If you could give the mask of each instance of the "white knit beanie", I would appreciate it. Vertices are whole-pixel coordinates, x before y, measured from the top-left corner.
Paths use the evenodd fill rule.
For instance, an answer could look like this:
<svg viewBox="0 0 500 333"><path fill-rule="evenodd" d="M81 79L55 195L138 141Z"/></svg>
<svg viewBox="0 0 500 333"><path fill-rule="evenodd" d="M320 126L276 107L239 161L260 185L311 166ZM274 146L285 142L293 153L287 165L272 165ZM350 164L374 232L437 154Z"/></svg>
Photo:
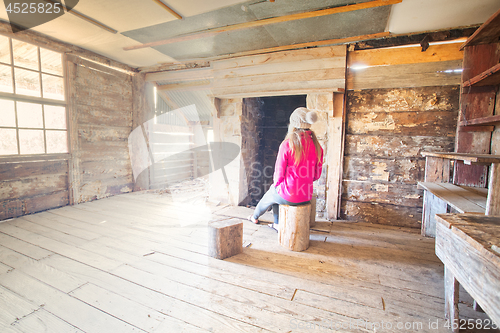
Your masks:
<svg viewBox="0 0 500 333"><path fill-rule="evenodd" d="M291 115L290 118L290 125L296 128L309 129L313 123L317 121L318 117L317 113L315 111L311 111L304 107L300 107L296 109L295 109Z"/></svg>

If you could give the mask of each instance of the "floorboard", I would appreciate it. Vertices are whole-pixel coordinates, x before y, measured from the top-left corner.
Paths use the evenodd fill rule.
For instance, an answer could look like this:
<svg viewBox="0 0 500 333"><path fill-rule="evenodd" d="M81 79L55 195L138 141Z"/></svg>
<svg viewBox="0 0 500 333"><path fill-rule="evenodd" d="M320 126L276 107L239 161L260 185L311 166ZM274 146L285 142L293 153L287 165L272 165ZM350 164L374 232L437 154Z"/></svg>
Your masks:
<svg viewBox="0 0 500 333"><path fill-rule="evenodd" d="M287 332L449 332L444 326L443 266L434 253L434 240L420 236L419 230L363 223L319 221L312 230L310 248L303 252L290 252L277 243L277 234L265 224L273 220L269 212L260 220L266 223L255 225L245 219L253 211L245 207L235 207L207 201L192 191L184 195L180 189L173 196L167 193L139 192L121 195L79 205L65 207L6 221L0 225L0 332L71 332L80 333L103 332ZM207 224L211 221L238 217L244 224L244 248L241 254L222 260L209 257ZM459 310L465 318L485 318L484 314L473 311L469 299L464 298ZM437 329L428 325L435 322L439 323Z"/></svg>

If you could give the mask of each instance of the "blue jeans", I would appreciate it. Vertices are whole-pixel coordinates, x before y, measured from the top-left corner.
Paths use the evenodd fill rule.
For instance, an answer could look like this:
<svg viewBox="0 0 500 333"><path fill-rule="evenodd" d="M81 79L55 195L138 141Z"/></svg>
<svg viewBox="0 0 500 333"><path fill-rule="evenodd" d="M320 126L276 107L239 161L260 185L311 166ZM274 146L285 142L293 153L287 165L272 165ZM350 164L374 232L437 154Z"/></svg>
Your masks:
<svg viewBox="0 0 500 333"><path fill-rule="evenodd" d="M267 211L270 206L272 206L274 218L274 223L277 224L279 223L279 204L288 205L294 206L303 204L307 202L296 203L290 202L282 198L277 192L273 184L269 189L264 195L257 205L254 211L253 216L256 220Z"/></svg>

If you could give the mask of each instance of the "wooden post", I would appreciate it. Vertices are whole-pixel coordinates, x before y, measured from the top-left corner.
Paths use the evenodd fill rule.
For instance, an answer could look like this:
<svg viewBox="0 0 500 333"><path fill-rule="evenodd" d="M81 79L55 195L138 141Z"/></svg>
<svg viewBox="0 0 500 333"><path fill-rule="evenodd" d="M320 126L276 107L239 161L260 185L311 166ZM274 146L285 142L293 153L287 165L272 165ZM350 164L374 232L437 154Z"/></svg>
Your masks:
<svg viewBox="0 0 500 333"><path fill-rule="evenodd" d="M243 236L243 221L236 219L211 222L209 225L208 243L209 255L217 259L224 259L233 256L242 252Z"/></svg>
<svg viewBox="0 0 500 333"><path fill-rule="evenodd" d="M458 308L459 294L459 283L455 278L452 272L445 266L444 274L445 294L445 316L450 322L450 327L456 327L451 330L455 333L459 333L459 312Z"/></svg>
<svg viewBox="0 0 500 333"><path fill-rule="evenodd" d="M77 69L77 65L71 61L67 61L66 74L67 97L68 103L68 123L69 145L69 149L70 155L68 175L69 193L69 204L74 205L80 203L80 190L82 173L80 169L81 165L80 150L80 143L78 133L78 114L76 102L76 97L77 92L75 86L76 75Z"/></svg>
<svg viewBox="0 0 500 333"><path fill-rule="evenodd" d="M309 246L311 210L311 204L309 203L304 205L296 206L280 205L279 212L279 231L278 236L280 245L292 251L305 251Z"/></svg>
<svg viewBox="0 0 500 333"><path fill-rule="evenodd" d="M342 188L342 183L344 148L344 143L346 99L344 94L333 94L333 110L329 111L328 126L329 126L328 133L328 144L327 161L328 165L327 184L327 214L329 220L337 220L340 216L340 212Z"/></svg>
<svg viewBox="0 0 500 333"><path fill-rule="evenodd" d="M500 163L492 163L490 167L490 173L488 189L488 193L486 207L485 215L500 215Z"/></svg>

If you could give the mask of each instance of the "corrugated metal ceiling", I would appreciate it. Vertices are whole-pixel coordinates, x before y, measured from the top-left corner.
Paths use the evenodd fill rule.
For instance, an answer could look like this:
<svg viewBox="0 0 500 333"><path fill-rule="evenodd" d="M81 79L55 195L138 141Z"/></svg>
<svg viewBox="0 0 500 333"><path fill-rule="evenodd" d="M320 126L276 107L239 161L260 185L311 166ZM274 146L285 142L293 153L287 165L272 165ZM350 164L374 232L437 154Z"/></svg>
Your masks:
<svg viewBox="0 0 500 333"><path fill-rule="evenodd" d="M386 28L392 6L381 7L359 10L353 12L343 13L279 23L264 26L233 31L193 40L179 42L153 47L158 51L178 60L210 57L258 49L308 42L340 38L383 32ZM124 35L142 43L154 42L189 33L268 18L282 16L301 12L342 6L350 4L367 2L370 0L310 0L306 1L286 0L281 0L273 3L267 1L258 3L251 1L202 14L176 21L167 22L139 29L123 32Z"/></svg>

